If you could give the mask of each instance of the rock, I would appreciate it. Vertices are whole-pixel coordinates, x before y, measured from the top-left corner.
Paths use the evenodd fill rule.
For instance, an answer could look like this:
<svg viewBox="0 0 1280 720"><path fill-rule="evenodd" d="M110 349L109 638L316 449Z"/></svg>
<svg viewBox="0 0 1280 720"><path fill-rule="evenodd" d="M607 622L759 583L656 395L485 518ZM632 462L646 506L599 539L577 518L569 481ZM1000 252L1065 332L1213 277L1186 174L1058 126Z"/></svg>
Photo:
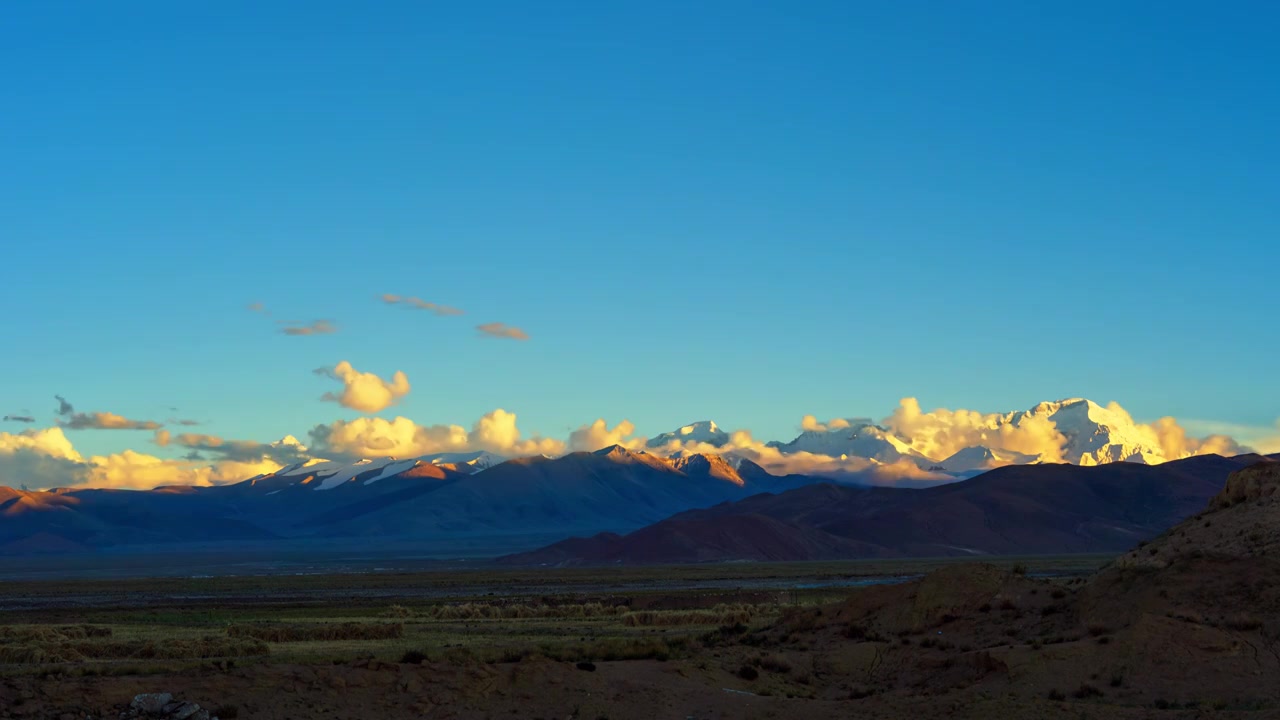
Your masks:
<svg viewBox="0 0 1280 720"><path fill-rule="evenodd" d="M184 702L168 715L169 720L198 720L196 717L202 710L200 705L192 702Z"/></svg>
<svg viewBox="0 0 1280 720"><path fill-rule="evenodd" d="M1224 488L1211 503L1211 509L1220 509L1246 502L1254 502L1272 497L1280 487L1280 462L1265 461L1234 472L1230 475Z"/></svg>
<svg viewBox="0 0 1280 720"><path fill-rule="evenodd" d="M165 706L171 702L174 697L169 693L152 693L148 694L140 694L134 697L129 708L140 713L151 715L160 715L163 711Z"/></svg>

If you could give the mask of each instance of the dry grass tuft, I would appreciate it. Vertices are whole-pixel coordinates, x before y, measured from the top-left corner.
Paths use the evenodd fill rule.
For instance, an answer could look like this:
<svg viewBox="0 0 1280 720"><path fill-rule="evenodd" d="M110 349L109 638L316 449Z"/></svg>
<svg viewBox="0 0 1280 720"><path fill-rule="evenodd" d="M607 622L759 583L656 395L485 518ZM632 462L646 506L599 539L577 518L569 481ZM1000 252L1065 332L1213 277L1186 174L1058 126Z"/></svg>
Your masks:
<svg viewBox="0 0 1280 720"><path fill-rule="evenodd" d="M275 643L354 640L377 640L401 638L405 632L401 623L350 623L306 623L284 624L273 623L251 624L234 624L227 627L227 635L232 638L251 638L262 641Z"/></svg>
<svg viewBox="0 0 1280 720"><path fill-rule="evenodd" d="M209 636L197 639L178 639L159 642L148 640L132 640L126 641L94 639L40 643L0 645L0 662L14 664L32 664L91 661L96 660L153 659L169 660L188 659L203 659L265 655L269 653L268 645L260 641Z"/></svg>
<svg viewBox="0 0 1280 720"><path fill-rule="evenodd" d="M754 614L752 607L744 605L721 605L707 610L663 611L641 611L627 613L621 617L623 624L630 627L704 625L729 626L750 623Z"/></svg>

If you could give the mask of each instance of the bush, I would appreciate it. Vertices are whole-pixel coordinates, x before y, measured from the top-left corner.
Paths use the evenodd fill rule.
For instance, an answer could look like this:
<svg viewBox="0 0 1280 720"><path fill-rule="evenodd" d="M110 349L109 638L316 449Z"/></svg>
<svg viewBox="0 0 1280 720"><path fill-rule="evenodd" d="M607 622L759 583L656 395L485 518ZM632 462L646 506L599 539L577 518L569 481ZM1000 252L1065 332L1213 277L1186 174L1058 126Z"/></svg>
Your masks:
<svg viewBox="0 0 1280 720"><path fill-rule="evenodd" d="M1016 563L1012 568L1012 572L1016 575L1023 576L1027 575L1028 571L1028 566L1024 563Z"/></svg>
<svg viewBox="0 0 1280 720"><path fill-rule="evenodd" d="M1104 693L1098 688L1090 684L1084 683L1073 693L1073 697L1080 699L1085 699L1102 696Z"/></svg>
<svg viewBox="0 0 1280 720"><path fill-rule="evenodd" d="M1062 701L1066 699L1066 695L1056 688L1049 691L1048 695L1048 699L1054 701Z"/></svg>
<svg viewBox="0 0 1280 720"><path fill-rule="evenodd" d="M588 672L596 672L596 666L594 663L587 661L583 661L576 664L577 669Z"/></svg>
<svg viewBox="0 0 1280 720"><path fill-rule="evenodd" d="M792 668L791 664L784 658L776 655L768 655L760 657L760 664L762 668L771 672L784 674L790 672Z"/></svg>
<svg viewBox="0 0 1280 720"><path fill-rule="evenodd" d="M749 665L743 665L736 674L741 678L745 680L752 681L756 680L759 676L758 671L753 667Z"/></svg>
<svg viewBox="0 0 1280 720"><path fill-rule="evenodd" d="M409 650L404 653L399 662L402 664L420 664L428 660L428 656L423 652L416 650Z"/></svg>

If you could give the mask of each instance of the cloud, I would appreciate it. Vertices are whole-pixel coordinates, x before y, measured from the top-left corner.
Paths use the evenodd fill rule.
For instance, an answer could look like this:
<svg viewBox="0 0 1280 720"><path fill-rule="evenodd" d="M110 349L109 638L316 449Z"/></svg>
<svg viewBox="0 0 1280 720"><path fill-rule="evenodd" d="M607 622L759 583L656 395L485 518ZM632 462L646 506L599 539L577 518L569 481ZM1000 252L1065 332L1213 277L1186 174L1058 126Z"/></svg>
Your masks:
<svg viewBox="0 0 1280 720"><path fill-rule="evenodd" d="M903 460L890 464L884 464L865 458L850 456L837 457L805 452L785 453L754 438L750 431L738 430L730 433L728 444L719 447L699 442L687 442L675 437L660 448L648 448L649 452L662 456L678 453L691 454L718 454L742 457L755 463L774 475L799 474L827 477L838 480L857 474L857 481L881 485L895 485L904 484L919 486L950 482L956 479L951 475L927 471L911 461Z"/></svg>
<svg viewBox="0 0 1280 720"><path fill-rule="evenodd" d="M482 334L489 337L524 341L529 339L528 334L520 328L507 325L503 323L494 322L476 326L476 329Z"/></svg>
<svg viewBox="0 0 1280 720"><path fill-rule="evenodd" d="M1044 416L1027 416L1016 426L1008 422L1010 415L988 414L962 409L953 411L943 408L923 413L918 399L909 397L901 400L898 408L881 423L895 434L908 442L913 449L934 460L940 461L965 448L979 445L1009 450L1020 453L1040 456L1044 462L1063 462L1062 451L1067 439L1057 430L1054 423Z"/></svg>
<svg viewBox="0 0 1280 720"><path fill-rule="evenodd" d="M1261 426L1190 419L1179 422L1190 433L1233 438L1240 443L1264 454L1280 453L1280 418L1271 426Z"/></svg>
<svg viewBox="0 0 1280 720"><path fill-rule="evenodd" d="M805 415L802 419L801 426L803 431L820 432L825 432L833 430L843 429L851 427L853 423L849 419L837 418L824 423L818 421L814 415ZM870 419L862 419L860 418L853 421L859 424L871 424Z"/></svg>
<svg viewBox="0 0 1280 720"><path fill-rule="evenodd" d="M38 489L58 487L150 488L162 485L208 485L239 481L279 469L281 465L267 458L222 461L207 463L160 458L131 450L86 458L77 451L59 426L15 434L0 433L0 485Z"/></svg>
<svg viewBox="0 0 1280 720"><path fill-rule="evenodd" d="M391 294L384 294L380 297L385 304L397 304L414 309L428 311L438 316L456 316L465 314L463 310L454 307L428 302L416 297Z"/></svg>
<svg viewBox="0 0 1280 720"><path fill-rule="evenodd" d="M644 448L647 439L640 437L632 437L635 431L635 426L631 421L624 419L612 428L608 427L607 422L602 418L571 432L568 445L571 451L592 451L602 448L617 445L630 449L637 450Z"/></svg>
<svg viewBox="0 0 1280 720"><path fill-rule="evenodd" d="M70 429L140 430L153 430L162 427L160 423L148 420L133 420L117 414L108 412L93 412L89 413L75 412L73 407L66 399L59 395L54 395L60 404L57 413L60 417L57 425Z"/></svg>
<svg viewBox="0 0 1280 720"><path fill-rule="evenodd" d="M359 372L346 360L339 362L333 369L319 368L314 372L342 382L345 386L341 393L325 393L321 400L335 402L345 407L368 413L379 412L396 403L411 391L410 385L405 372L397 370L388 382L372 372Z"/></svg>
<svg viewBox="0 0 1280 720"><path fill-rule="evenodd" d="M36 430L28 430L16 434L0 433L0 486L40 488L77 485L87 480L89 467L59 427Z"/></svg>
<svg viewBox="0 0 1280 720"><path fill-rule="evenodd" d="M290 435L274 443L262 443L254 441L226 439L215 435L195 433L185 433L173 434L168 430L162 429L155 432L154 443L161 447L178 446L188 449L200 456L211 455L219 459L243 463L259 463L268 460L280 465L287 465L302 461L311 457L306 448Z"/></svg>
<svg viewBox="0 0 1280 720"><path fill-rule="evenodd" d="M294 322L284 324L280 331L284 334L294 336L305 336L321 334L331 334L336 332L337 328L331 321L325 320L317 320L305 325Z"/></svg>
<svg viewBox="0 0 1280 720"><path fill-rule="evenodd" d="M35 417L28 415L17 414L13 415L7 415L3 416L3 421L10 422L28 423L29 424L35 422Z"/></svg>
<svg viewBox="0 0 1280 720"><path fill-rule="evenodd" d="M180 426L198 426L202 424L201 422L193 419L188 419L168 418L165 424Z"/></svg>
<svg viewBox="0 0 1280 720"><path fill-rule="evenodd" d="M270 313L261 302L253 302L246 306L247 309L252 312L270 315Z"/></svg>
<svg viewBox="0 0 1280 720"><path fill-rule="evenodd" d="M497 408L476 421L470 430L458 425L421 426L406 417L397 417L391 420L375 417L368 417L316 426L309 432L314 452L333 458L397 457L404 458L447 452L487 451L510 457L541 454L556 455L563 453L566 445L560 440L538 437L524 438L517 427L517 415Z"/></svg>
<svg viewBox="0 0 1280 720"><path fill-rule="evenodd" d="M138 430L153 430L161 427L160 423L148 420L134 420L109 412L94 412L92 413L74 413L69 417L58 422L60 426L70 429Z"/></svg>

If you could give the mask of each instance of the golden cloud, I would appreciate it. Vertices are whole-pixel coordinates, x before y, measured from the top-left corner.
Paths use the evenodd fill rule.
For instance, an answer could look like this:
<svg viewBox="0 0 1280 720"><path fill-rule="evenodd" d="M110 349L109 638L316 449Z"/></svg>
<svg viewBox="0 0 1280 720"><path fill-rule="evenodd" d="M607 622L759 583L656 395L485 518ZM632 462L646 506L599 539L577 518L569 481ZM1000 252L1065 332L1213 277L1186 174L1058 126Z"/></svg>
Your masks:
<svg viewBox="0 0 1280 720"><path fill-rule="evenodd" d="M325 393L321 399L327 401L335 402L345 407L368 413L379 412L395 404L410 392L410 384L404 371L396 371L390 381L384 380L374 373L357 371L349 362L344 360L331 369L318 369L316 372L340 381L345 385L341 393Z"/></svg>
<svg viewBox="0 0 1280 720"><path fill-rule="evenodd" d="M398 417L391 420L369 417L315 426L310 433L315 450L327 456L342 456L350 458L381 457L398 457L403 458L447 452L486 451L510 457L541 454L556 455L564 453L565 443L555 439L536 437L524 439L517 427L517 415L497 408L476 421L470 430L458 425L421 426L408 418Z"/></svg>
<svg viewBox="0 0 1280 720"><path fill-rule="evenodd" d="M633 437L635 426L631 421L624 419L612 428L608 427L606 420L600 418L589 424L581 426L570 434L568 446L571 451L592 451L606 447L617 445L633 450L643 449L647 440L642 437Z"/></svg>

